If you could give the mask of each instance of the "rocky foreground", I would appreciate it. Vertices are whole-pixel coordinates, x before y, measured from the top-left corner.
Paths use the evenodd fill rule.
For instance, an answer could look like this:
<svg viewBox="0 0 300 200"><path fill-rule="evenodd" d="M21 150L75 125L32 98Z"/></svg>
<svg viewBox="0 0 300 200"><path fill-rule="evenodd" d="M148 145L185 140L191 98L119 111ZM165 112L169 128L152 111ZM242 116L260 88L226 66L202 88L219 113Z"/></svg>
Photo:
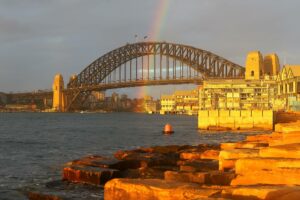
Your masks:
<svg viewBox="0 0 300 200"><path fill-rule="evenodd" d="M300 199L300 121L295 122L276 124L274 133L248 136L245 141L234 143L223 143L219 145L177 146L161 146L116 152L113 158L107 158L100 156L89 156L67 163L63 170L62 181L53 185L63 185L57 188L49 187L42 191L27 190L25 195L32 200L40 199L55 200L77 198L59 193L66 188L72 188L71 191L83 192L82 187L96 186L95 190L101 190L101 186L104 186L104 200L128 200L132 199L155 200L182 199L260 199L293 200ZM98 199L103 197L87 194L85 199Z"/></svg>

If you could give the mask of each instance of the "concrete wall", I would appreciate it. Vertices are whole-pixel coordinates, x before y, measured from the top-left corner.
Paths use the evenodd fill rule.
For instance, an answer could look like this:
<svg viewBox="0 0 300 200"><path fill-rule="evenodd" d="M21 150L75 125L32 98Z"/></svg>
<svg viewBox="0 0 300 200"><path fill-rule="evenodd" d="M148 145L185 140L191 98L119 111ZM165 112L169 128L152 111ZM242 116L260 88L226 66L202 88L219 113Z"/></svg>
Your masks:
<svg viewBox="0 0 300 200"><path fill-rule="evenodd" d="M209 129L209 127L221 127L235 129L262 129L273 130L273 110L199 110L198 115L198 129Z"/></svg>

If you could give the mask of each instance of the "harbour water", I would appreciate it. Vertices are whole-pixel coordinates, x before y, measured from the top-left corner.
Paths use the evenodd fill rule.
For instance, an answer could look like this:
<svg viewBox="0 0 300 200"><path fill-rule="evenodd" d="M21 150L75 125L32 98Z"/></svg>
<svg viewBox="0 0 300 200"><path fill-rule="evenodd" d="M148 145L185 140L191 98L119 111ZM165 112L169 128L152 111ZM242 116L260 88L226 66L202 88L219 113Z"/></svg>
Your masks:
<svg viewBox="0 0 300 200"><path fill-rule="evenodd" d="M152 115L132 113L88 113L84 114L76 113L0 113L0 199L25 199L19 192L20 188L26 187L29 185L41 185L46 182L60 179L61 171L63 164L67 162L87 155L94 154L109 156L116 151L148 146L176 144L187 144L196 145L202 143L218 143L228 141L236 141L244 139L246 133L241 134L225 133L200 133L197 129L197 118L193 116L157 115ZM163 126L168 122L172 124L176 134L168 136L162 135Z"/></svg>

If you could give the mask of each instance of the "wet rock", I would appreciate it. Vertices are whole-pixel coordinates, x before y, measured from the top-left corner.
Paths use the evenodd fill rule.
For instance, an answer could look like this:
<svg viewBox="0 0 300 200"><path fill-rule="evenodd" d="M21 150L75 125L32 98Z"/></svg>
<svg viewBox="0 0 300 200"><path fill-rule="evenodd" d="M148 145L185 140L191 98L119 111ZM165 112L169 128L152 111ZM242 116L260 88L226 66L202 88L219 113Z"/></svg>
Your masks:
<svg viewBox="0 0 300 200"><path fill-rule="evenodd" d="M194 146L188 145L168 145L166 146L155 146L147 148L139 148L142 150L148 153L159 153L163 154L176 153L180 153L178 152L182 151L195 148Z"/></svg>
<svg viewBox="0 0 300 200"><path fill-rule="evenodd" d="M89 156L81 158L82 159L75 160L70 163L66 164L69 165L76 165L91 166L103 168L108 168L121 170L132 169L140 168L141 164L138 160L119 160L115 158L108 158L100 156L94 155L93 156Z"/></svg>
<svg viewBox="0 0 300 200"><path fill-rule="evenodd" d="M23 187L22 193L30 200L95 200L103 198L103 195L101 191L101 188L92 186L84 185L73 184L68 182L62 181L52 181L40 186L35 186L24 188Z"/></svg>
<svg viewBox="0 0 300 200"><path fill-rule="evenodd" d="M206 189L200 188L198 184L178 182L172 181L168 181L156 179L113 179L105 184L105 188L104 195L105 200L116 200L114 199L123 200L135 200L139 199L148 200L169 200L178 199L182 200L193 199L203 199L213 197L220 195L221 190L213 189Z"/></svg>
<svg viewBox="0 0 300 200"><path fill-rule="evenodd" d="M113 178L120 177L120 173L119 170L103 168L86 166L74 165L70 166L63 169L63 180L66 180L71 182L84 183L96 185L100 185L104 184L109 180Z"/></svg>
<svg viewBox="0 0 300 200"><path fill-rule="evenodd" d="M139 166L142 167L150 167L164 165L176 165L177 162L179 158L179 155L175 153L169 153L165 154L157 153L153 153L134 151L129 151L131 152L126 152L122 153L118 152L117 155L118 158L124 160L122 161L135 162L139 163Z"/></svg>

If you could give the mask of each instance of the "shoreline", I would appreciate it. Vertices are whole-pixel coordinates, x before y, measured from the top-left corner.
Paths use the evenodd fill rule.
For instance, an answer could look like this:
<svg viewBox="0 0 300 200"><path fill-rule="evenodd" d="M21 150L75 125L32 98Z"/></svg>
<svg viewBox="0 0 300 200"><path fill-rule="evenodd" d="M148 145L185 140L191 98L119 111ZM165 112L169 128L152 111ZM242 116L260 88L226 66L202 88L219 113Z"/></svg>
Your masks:
<svg viewBox="0 0 300 200"><path fill-rule="evenodd" d="M98 155L86 156L66 163L63 169L61 180L49 182L44 186L25 190L24 192L30 200L36 200L45 199L49 200L86 199L103 199L107 200L120 199L192 199L238 199L300 199L300 122L292 118L294 122L276 124L273 133L266 132L248 135L245 140L237 142L228 142L215 145L201 144L195 146L189 145L174 145L145 147L129 150L116 151L112 157L105 157ZM86 193L86 198L81 196ZM76 198L76 194L80 196L80 198Z"/></svg>

